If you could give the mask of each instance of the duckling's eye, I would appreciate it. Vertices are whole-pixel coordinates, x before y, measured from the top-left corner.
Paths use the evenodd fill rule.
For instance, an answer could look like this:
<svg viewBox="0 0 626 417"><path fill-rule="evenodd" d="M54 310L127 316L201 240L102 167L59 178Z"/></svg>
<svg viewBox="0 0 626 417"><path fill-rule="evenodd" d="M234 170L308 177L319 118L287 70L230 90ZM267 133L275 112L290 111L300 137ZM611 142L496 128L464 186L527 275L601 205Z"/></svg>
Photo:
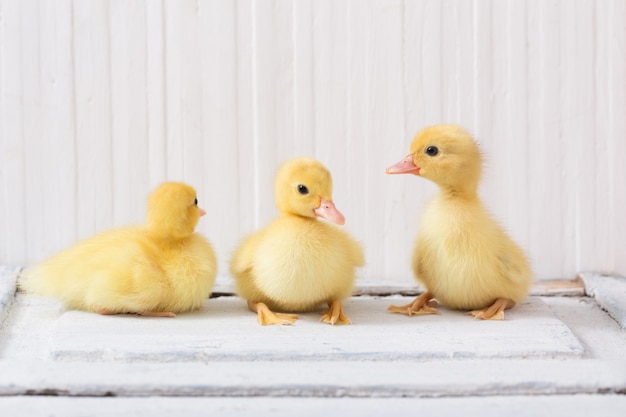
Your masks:
<svg viewBox="0 0 626 417"><path fill-rule="evenodd" d="M194 205L198 206L196 205L198 205L198 201L196 197L195 199L194 201Z"/></svg>
<svg viewBox="0 0 626 417"><path fill-rule="evenodd" d="M435 156L437 155L439 151L437 147L435 146L430 146L426 148L425 153L430 156Z"/></svg>
<svg viewBox="0 0 626 417"><path fill-rule="evenodd" d="M298 192L303 195L305 195L309 193L309 192L308 188L304 185L300 184L299 186L298 184Z"/></svg>

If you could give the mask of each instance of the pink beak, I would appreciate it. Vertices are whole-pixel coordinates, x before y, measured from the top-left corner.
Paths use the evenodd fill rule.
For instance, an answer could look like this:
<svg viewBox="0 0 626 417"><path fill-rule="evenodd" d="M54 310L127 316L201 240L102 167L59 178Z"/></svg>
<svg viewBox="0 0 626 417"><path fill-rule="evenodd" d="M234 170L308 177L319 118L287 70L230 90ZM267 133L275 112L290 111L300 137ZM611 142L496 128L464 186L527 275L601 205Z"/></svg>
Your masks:
<svg viewBox="0 0 626 417"><path fill-rule="evenodd" d="M413 160L413 153L395 164L387 168L386 171L387 174L407 174L411 173L419 175L420 168L416 166Z"/></svg>
<svg viewBox="0 0 626 417"><path fill-rule="evenodd" d="M337 209L332 201L325 200L324 198L321 198L320 206L314 210L315 215L321 217L325 218L339 225L343 225L345 222L345 218L341 212Z"/></svg>
<svg viewBox="0 0 626 417"><path fill-rule="evenodd" d="M201 218L203 216L206 215L206 211L199 207L198 207L200 215Z"/></svg>

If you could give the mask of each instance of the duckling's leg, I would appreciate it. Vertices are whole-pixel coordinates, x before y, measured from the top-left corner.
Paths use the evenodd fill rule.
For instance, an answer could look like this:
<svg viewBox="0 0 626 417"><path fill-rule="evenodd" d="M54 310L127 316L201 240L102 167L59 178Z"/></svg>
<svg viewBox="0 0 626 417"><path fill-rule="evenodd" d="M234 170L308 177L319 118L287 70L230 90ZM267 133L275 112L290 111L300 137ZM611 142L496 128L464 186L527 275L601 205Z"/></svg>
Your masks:
<svg viewBox="0 0 626 417"><path fill-rule="evenodd" d="M437 305L436 301L433 300L433 294L428 291L426 291L409 304L401 306L397 306L393 305L388 307L387 312L393 313L404 314L408 316L417 315L437 314L438 312L435 308Z"/></svg>
<svg viewBox="0 0 626 417"><path fill-rule="evenodd" d="M516 303L512 300L504 298L498 298L492 305L486 308L478 310L474 310L467 313L468 315L472 315L475 319L490 320L504 320L504 310L508 308L512 308Z"/></svg>
<svg viewBox="0 0 626 417"><path fill-rule="evenodd" d="M327 323L332 325L339 324L351 324L351 320L346 316L344 314L343 308L342 304L340 300L335 300L328 303L329 307L329 310L325 310L321 319L322 322Z"/></svg>
<svg viewBox="0 0 626 417"><path fill-rule="evenodd" d="M300 316L292 314L276 313L271 311L267 305L261 302L256 303L248 300L248 306L250 310L257 313L257 321L262 325L273 325L271 324L289 325L293 324Z"/></svg>

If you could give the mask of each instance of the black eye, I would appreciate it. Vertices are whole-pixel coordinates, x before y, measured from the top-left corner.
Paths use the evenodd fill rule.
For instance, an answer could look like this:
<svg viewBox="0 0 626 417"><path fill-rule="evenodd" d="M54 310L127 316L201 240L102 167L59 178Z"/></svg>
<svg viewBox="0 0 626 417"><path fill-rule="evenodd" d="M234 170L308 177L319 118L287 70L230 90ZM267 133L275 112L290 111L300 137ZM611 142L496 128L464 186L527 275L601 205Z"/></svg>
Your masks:
<svg viewBox="0 0 626 417"><path fill-rule="evenodd" d="M437 155L439 151L437 147L435 146L430 146L426 148L425 153L430 156L435 156Z"/></svg>
<svg viewBox="0 0 626 417"><path fill-rule="evenodd" d="M308 188L304 185L300 184L299 186L298 184L298 192L303 195L305 195L309 193L309 192Z"/></svg>
<svg viewBox="0 0 626 417"><path fill-rule="evenodd" d="M198 206L196 205L198 205L198 201L196 197L195 199L194 201L194 205Z"/></svg>

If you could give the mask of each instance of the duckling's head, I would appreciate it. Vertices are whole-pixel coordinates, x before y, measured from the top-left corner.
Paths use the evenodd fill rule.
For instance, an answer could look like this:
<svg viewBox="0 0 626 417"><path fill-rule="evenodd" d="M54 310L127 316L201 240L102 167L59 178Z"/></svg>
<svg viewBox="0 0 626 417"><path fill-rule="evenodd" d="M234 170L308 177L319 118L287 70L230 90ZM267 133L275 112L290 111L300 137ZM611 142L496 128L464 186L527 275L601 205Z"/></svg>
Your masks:
<svg viewBox="0 0 626 417"><path fill-rule="evenodd" d="M282 214L293 214L309 218L322 217L341 225L345 223L345 219L341 212L337 209L332 201L332 180L330 172L317 160L310 158L297 158L288 161L281 166L276 176L275 183L275 198L276 206Z"/></svg>
<svg viewBox="0 0 626 417"><path fill-rule="evenodd" d="M194 231L200 217L207 213L198 207L198 203L195 189L187 184L176 182L167 182L158 186L150 195L148 201L147 227L158 234L174 238L184 238L190 236Z"/></svg>
<svg viewBox="0 0 626 417"><path fill-rule="evenodd" d="M461 127L453 125L436 125L428 127L416 134L411 145L409 155L405 158L387 169L387 174L411 173L431 180L442 188L456 193L469 192L476 192L481 173L482 159L480 151L474 139Z"/></svg>

